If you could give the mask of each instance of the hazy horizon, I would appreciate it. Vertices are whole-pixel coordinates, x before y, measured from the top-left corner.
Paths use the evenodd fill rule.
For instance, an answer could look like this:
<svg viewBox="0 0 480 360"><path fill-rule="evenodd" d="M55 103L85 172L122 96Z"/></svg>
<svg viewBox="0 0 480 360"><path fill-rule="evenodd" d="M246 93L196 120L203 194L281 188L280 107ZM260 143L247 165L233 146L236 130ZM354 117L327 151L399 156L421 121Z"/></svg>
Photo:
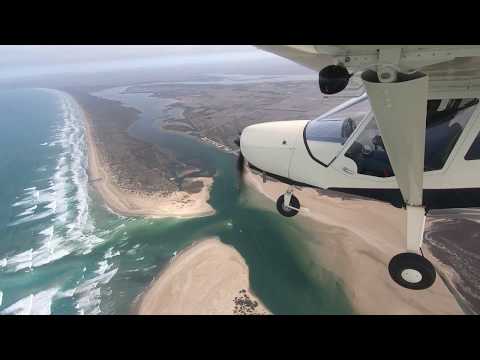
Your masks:
<svg viewBox="0 0 480 360"><path fill-rule="evenodd" d="M166 79L189 78L196 75L209 72L246 73L308 73L308 70L289 61L251 46L225 45L121 45L71 45L47 46L35 45L33 46L0 46L0 86L45 86L49 84L58 85L88 85L100 82L110 83L119 81L118 76L121 75L126 81L135 80L146 80L153 76Z"/></svg>

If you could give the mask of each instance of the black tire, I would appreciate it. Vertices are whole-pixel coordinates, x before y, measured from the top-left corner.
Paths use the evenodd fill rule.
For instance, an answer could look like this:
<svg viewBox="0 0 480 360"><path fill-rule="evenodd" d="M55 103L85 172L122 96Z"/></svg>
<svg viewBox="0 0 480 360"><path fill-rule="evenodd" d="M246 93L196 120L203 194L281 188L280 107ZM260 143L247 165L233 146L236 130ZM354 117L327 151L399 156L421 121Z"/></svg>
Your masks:
<svg viewBox="0 0 480 360"><path fill-rule="evenodd" d="M286 217L292 217L298 214L298 211L289 208L285 209L283 205L284 201L284 195L281 195L277 200L276 204L278 212L282 215ZM290 202L290 206L300 209L300 203L298 199L293 195L292 194Z"/></svg>
<svg viewBox="0 0 480 360"><path fill-rule="evenodd" d="M429 288L435 281L436 277L436 272L431 262L422 256L414 253L402 253L393 257L389 263L388 268L391 278L398 284L403 287L414 290L421 290ZM417 271L421 276L421 280L417 282L410 282L404 279L402 275L404 271L411 269Z"/></svg>

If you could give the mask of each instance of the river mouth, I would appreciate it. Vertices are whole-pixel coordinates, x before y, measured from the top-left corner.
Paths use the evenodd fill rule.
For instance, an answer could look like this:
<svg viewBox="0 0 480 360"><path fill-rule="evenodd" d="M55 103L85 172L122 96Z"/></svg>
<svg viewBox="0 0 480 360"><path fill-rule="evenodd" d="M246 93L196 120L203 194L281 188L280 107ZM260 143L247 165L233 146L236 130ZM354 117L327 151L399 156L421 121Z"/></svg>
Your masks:
<svg viewBox="0 0 480 360"><path fill-rule="evenodd" d="M174 152L179 160L187 162L195 160L195 164L201 171L215 177L208 203L216 210L215 215L199 218L177 220L165 219L150 221L149 228L139 228L139 236L144 231L153 234L155 228L163 228L163 224L169 224L168 229L158 239L168 238L170 254L181 249L199 239L207 237L218 236L222 242L231 245L242 255L250 269L250 282L252 290L269 309L273 314L351 314L352 310L348 300L334 274L329 274L321 285L308 271L308 255L302 242L297 240L308 238L309 234L292 220L284 219L277 214L271 201L255 190L243 185L240 192L235 155L222 151L191 136L161 130L158 126L162 119L158 116L175 100L152 97L149 92L129 94L125 87L105 89L90 95L106 99L120 101L123 105L140 110L139 120L130 126L129 135L137 139L162 146ZM169 253L165 252L161 262L165 265Z"/></svg>

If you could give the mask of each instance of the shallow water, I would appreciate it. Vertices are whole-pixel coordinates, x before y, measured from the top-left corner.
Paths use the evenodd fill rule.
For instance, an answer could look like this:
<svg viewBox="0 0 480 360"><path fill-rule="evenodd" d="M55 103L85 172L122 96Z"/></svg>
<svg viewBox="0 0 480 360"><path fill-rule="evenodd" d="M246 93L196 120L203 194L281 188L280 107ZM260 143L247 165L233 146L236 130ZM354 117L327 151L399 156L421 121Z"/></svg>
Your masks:
<svg viewBox="0 0 480 360"><path fill-rule="evenodd" d="M351 313L351 308L337 280L331 273L323 283L318 283L307 270L308 257L300 239L310 236L305 230L298 227L293 219L286 220L275 213L269 200L249 188L239 192L234 156L189 137L160 131L155 123L171 100L152 98L148 94L120 95L121 87L101 92L103 96L119 100L142 111L139 119L129 130L130 134L145 141L156 142L174 151L181 159L188 160L195 154L196 163L215 176L210 201L216 215L191 219L159 219L128 218L112 214L89 186L86 172L87 160L81 114L75 101L65 93L43 90L21 90L0 93L0 117L4 131L0 136L0 183L1 187L0 234L0 313L106 314L128 313L134 300L178 251L203 237L218 236L225 243L233 245L245 259L250 269L250 281L253 290L272 312L282 314Z"/></svg>

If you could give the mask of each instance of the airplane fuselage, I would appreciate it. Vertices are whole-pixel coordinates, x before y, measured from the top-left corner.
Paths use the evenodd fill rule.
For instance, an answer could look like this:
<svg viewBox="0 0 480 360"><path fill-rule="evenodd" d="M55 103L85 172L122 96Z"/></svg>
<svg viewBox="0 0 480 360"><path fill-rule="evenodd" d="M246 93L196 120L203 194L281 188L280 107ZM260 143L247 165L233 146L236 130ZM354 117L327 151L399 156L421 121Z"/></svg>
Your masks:
<svg viewBox="0 0 480 360"><path fill-rule="evenodd" d="M375 135L376 124L373 112L369 110L362 114L333 115L320 119L271 122L252 125L243 130L240 142L243 155L251 166L269 175L287 183L333 190L382 200L399 207L404 205L397 181L381 143ZM476 152L477 135L480 131L480 108L476 104L458 112L455 116L437 111L440 120L427 127L423 198L425 207L431 209L480 206L480 156L467 156L469 152ZM356 125L349 134L342 134L346 119L355 119ZM356 145L360 149L355 153Z"/></svg>

